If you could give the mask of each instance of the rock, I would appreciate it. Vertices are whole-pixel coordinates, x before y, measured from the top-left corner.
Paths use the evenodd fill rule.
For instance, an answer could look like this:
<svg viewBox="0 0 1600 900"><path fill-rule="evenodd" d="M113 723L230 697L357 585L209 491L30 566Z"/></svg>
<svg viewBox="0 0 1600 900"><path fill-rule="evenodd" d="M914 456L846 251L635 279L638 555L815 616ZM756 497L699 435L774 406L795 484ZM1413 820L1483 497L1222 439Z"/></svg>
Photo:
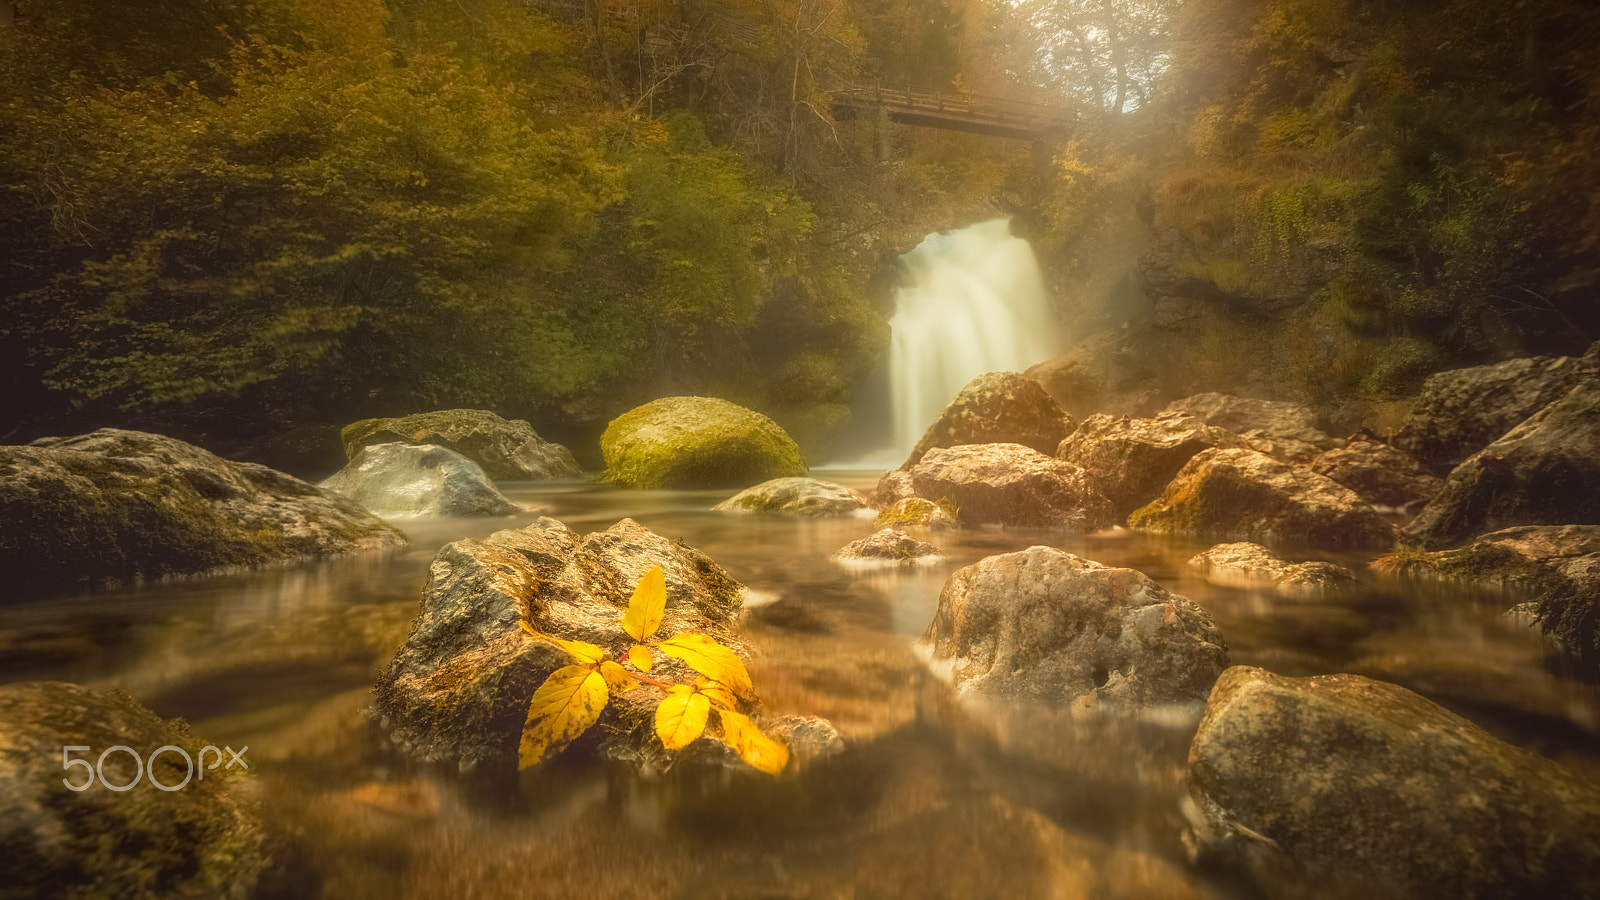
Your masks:
<svg viewBox="0 0 1600 900"><path fill-rule="evenodd" d="M527 528L497 532L485 540L459 540L443 547L433 562L414 631L377 682L374 710L396 744L421 760L445 762L464 770L513 768L531 694L555 669L570 664L568 655L550 643L530 638L520 628L525 619L544 634L595 643L619 657L632 644L619 623L637 582L654 565L662 565L667 585L667 608L657 638L688 632L706 634L730 645L741 607L742 587L701 551L668 540L626 518L604 531L581 537L554 519L542 518ZM584 746L600 755L651 773L669 767L676 757L655 739L650 723L663 691L645 686L614 696ZM689 673L676 661L657 653L654 675L668 678Z"/></svg>
<svg viewBox="0 0 1600 900"><path fill-rule="evenodd" d="M1157 704L1200 703L1227 663L1227 646L1205 610L1186 598L1170 593L1136 570L1109 567L1051 548L1036 545L1024 551L989 557L955 572L943 587L935 617L924 636L935 671L947 672L956 696L1072 706L1074 713L1129 711Z"/></svg>
<svg viewBox="0 0 1600 900"><path fill-rule="evenodd" d="M766 730L769 736L786 745L790 753L791 765L797 770L802 769L814 762L837 756L846 749L846 742L830 721L816 716L790 715L778 719Z"/></svg>
<svg viewBox="0 0 1600 900"><path fill-rule="evenodd" d="M458 409L415 414L396 418L365 419L346 426L341 432L346 458L353 461L361 449L370 445L395 442L438 445L454 451L479 464L492 480L537 480L581 476L582 472L567 447L541 439L529 423L523 420L507 420L488 410Z"/></svg>
<svg viewBox="0 0 1600 900"><path fill-rule="evenodd" d="M1162 413L1194 416L1205 423L1237 434L1255 449L1284 462L1304 462L1323 451L1337 447L1341 442L1322 431L1311 409L1295 403L1247 398L1218 393L1203 393L1169 403Z"/></svg>
<svg viewBox="0 0 1600 900"><path fill-rule="evenodd" d="M1537 412L1567 394L1578 382L1586 368L1580 359L1568 357L1535 357L1436 373L1426 380L1407 422L1395 436L1392 443L1438 473L1445 473Z"/></svg>
<svg viewBox="0 0 1600 900"><path fill-rule="evenodd" d="M1152 342L1159 343L1161 337L1146 331L1135 333L1118 327L1089 336L1063 354L1029 368L1024 376L1039 382L1068 414L1081 418L1098 413L1138 416L1154 415L1169 398L1162 395L1158 360L1164 357L1150 352Z"/></svg>
<svg viewBox="0 0 1600 900"><path fill-rule="evenodd" d="M166 722L120 691L98 691L60 682L25 682L0 686L0 848L0 893L16 897L119 897L196 896L246 899L272 876L271 843L257 820L258 794L244 767L219 765L231 761L226 751L205 751L203 771L197 761L208 742L191 734L181 721ZM84 784L94 780L86 790L73 791L63 781ZM69 758L83 762L63 768L64 747ZM118 792L106 784L133 786Z"/></svg>
<svg viewBox="0 0 1600 900"><path fill-rule="evenodd" d="M1190 559L1188 564L1206 572L1208 581L1219 585L1239 587L1274 587L1287 594L1314 594L1359 583L1355 574L1345 567L1326 562L1289 563L1259 544L1241 542L1217 545Z"/></svg>
<svg viewBox="0 0 1600 900"><path fill-rule="evenodd" d="M318 486L351 498L373 513L385 517L446 516L452 517L503 516L525 511L497 489L477 463L447 448L429 444L417 445L396 442L365 445L348 465Z"/></svg>
<svg viewBox="0 0 1600 900"><path fill-rule="evenodd" d="M1092 485L1083 469L1017 444L982 444L930 450L910 472L915 495L944 505L947 501L956 508L957 518L964 525L997 524L1003 525L1060 528L1080 532L1098 531L1115 525L1110 502Z"/></svg>
<svg viewBox="0 0 1600 900"><path fill-rule="evenodd" d="M837 562L852 564L877 565L910 565L936 562L944 558L932 544L919 541L891 528L885 528L870 536L851 542L834 553L830 558Z"/></svg>
<svg viewBox="0 0 1600 900"><path fill-rule="evenodd" d="M808 469L796 444L783 429L765 416L720 399L697 397L669 397L646 403L611 421L600 440L609 480L628 488L735 488L774 478L807 476Z"/></svg>
<svg viewBox="0 0 1600 900"><path fill-rule="evenodd" d="M1458 545L1474 536L1516 525L1600 524L1600 382L1583 383L1520 424L1451 472L1442 490L1405 529L1405 538L1432 550Z"/></svg>
<svg viewBox="0 0 1600 900"><path fill-rule="evenodd" d="M1095 415L1083 421L1074 433L1061 443L1055 455L1084 469L1101 492L1107 496L1118 519L1156 498L1187 461L1202 450L1245 446L1238 435L1204 423L1195 417L1165 414L1155 418L1136 418Z"/></svg>
<svg viewBox="0 0 1600 900"><path fill-rule="evenodd" d="M851 515L870 508L865 498L855 491L845 486L812 478L798 477L785 477L770 480L744 490L714 507L714 511L755 512L813 517Z"/></svg>
<svg viewBox="0 0 1600 900"><path fill-rule="evenodd" d="M890 507L901 501L916 497L909 471L894 469L885 473L880 479L871 497L871 504L880 508Z"/></svg>
<svg viewBox="0 0 1600 900"><path fill-rule="evenodd" d="M918 442L901 469L909 470L918 463L929 450L971 444L1016 443L1049 455L1073 429L1073 422L1038 382L1013 372L996 372L979 376L968 383L944 409Z"/></svg>
<svg viewBox="0 0 1600 900"><path fill-rule="evenodd" d="M42 439L29 446L0 447L0 560L12 595L62 590L115 580L199 573L404 545L405 536L352 501L261 465L230 462L192 445L163 436L116 429L103 429L83 436Z"/></svg>
<svg viewBox="0 0 1600 900"><path fill-rule="evenodd" d="M878 524L891 528L921 526L936 530L952 529L957 527L955 520L942 508L930 500L916 497L906 497L887 506L878 513L876 520ZM902 473L906 478L909 485L909 473Z"/></svg>
<svg viewBox="0 0 1600 900"><path fill-rule="evenodd" d="M1535 613L1545 633L1553 634L1580 663L1592 667L1600 663L1600 525L1572 525L1568 526L1518 526L1483 535L1465 547L1437 552L1393 554L1373 561L1373 568L1384 573L1416 575L1424 573L1442 577L1520 585L1539 595Z"/></svg>
<svg viewBox="0 0 1600 900"><path fill-rule="evenodd" d="M1437 494L1444 483L1423 468L1417 461L1402 451L1378 442L1359 440L1323 453L1310 462L1312 471L1330 478L1353 491L1369 504L1411 511L1418 509Z"/></svg>
<svg viewBox="0 0 1600 900"><path fill-rule="evenodd" d="M1241 665L1228 670L1217 682L1190 752L1191 845L1203 854L1241 864L1277 893L1290 870L1318 889L1314 896L1578 897L1600 895L1600 792L1551 762L1493 738L1469 722L1400 687L1349 674L1290 679Z"/></svg>
<svg viewBox="0 0 1600 900"><path fill-rule="evenodd" d="M1193 535L1233 541L1265 541L1351 549L1387 549L1394 544L1394 529L1352 491L1307 469L1288 465L1249 449L1217 449L1204 451L1191 459L1171 482L1161 497L1128 516L1131 527L1162 533Z"/></svg>

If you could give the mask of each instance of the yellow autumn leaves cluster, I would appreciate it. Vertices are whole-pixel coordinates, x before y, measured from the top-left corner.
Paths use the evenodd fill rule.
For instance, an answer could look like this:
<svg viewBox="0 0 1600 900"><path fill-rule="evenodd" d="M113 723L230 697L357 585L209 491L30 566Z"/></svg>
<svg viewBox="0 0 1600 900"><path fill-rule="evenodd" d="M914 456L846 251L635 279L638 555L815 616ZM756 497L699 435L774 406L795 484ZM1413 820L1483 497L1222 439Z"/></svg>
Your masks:
<svg viewBox="0 0 1600 900"><path fill-rule="evenodd" d="M622 629L635 643L620 657L633 672L598 646L581 641L560 639L541 633L524 621L521 626L533 638L557 645L577 661L555 671L532 696L519 750L519 768L527 768L558 752L599 720L612 692L626 692L646 683L667 689L655 714L655 733L667 749L681 749L704 734L714 712L721 731L717 736L751 766L774 775L787 764L788 749L761 732L754 722L736 710L740 701L756 701L749 673L734 652L704 634L682 633L663 640L652 640L665 614L666 592L664 573L658 564L641 578L621 622ZM679 660L699 674L693 684L667 684L648 676L653 664L652 648Z"/></svg>

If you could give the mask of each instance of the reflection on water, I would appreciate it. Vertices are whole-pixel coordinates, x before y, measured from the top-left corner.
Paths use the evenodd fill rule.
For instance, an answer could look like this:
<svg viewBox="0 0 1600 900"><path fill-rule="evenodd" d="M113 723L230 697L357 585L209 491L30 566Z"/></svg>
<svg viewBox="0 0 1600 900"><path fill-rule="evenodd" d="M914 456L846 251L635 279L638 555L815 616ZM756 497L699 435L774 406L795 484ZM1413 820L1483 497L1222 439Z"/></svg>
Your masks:
<svg viewBox="0 0 1600 900"><path fill-rule="evenodd" d="M1226 874L1191 871L1178 844L1184 760L1195 722L1192 712L1133 723L1076 723L1058 713L952 708L926 680L913 651L949 573L982 557L1042 542L1111 565L1130 565L1207 608L1230 643L1232 661L1293 675L1354 671L1409 686L1510 740L1599 776L1600 703L1593 688L1563 677L1535 628L1503 614L1508 597L1444 584L1369 583L1352 592L1306 598L1211 584L1184 564L1204 543L1128 533L1070 537L1046 531L978 530L923 535L948 557L937 565L863 571L830 563L832 551L876 529L870 517L806 521L709 512L723 492L630 492L582 482L504 484L508 494L540 512L505 519L406 521L411 546L391 553L0 606L0 679L56 679L124 688L164 715L187 717L207 739L245 745L268 792L267 815L303 837L301 891L324 896L845 896L1233 896ZM854 746L845 757L776 781L699 773L647 784L619 774L552 763L522 775L515 793L465 784L395 758L362 713L372 675L407 635L433 553L445 542L528 523L542 513L583 532L601 530L625 516L707 552L762 600L748 611L743 635L755 653L751 674L771 713L824 715ZM823 476L867 490L878 472L831 472Z"/></svg>

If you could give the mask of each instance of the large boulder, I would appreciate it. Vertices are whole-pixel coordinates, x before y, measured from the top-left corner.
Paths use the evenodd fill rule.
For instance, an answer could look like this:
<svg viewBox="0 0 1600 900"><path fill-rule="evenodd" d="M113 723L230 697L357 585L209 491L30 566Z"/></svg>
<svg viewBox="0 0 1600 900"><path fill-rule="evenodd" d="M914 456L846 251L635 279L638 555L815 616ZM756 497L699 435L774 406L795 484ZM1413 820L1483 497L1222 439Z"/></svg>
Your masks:
<svg viewBox="0 0 1600 900"><path fill-rule="evenodd" d="M1427 379L1406 423L1394 437L1393 444L1441 475L1491 443L1535 413L1567 394L1585 373L1587 366L1583 359L1568 357L1534 357L1436 373Z"/></svg>
<svg viewBox="0 0 1600 900"><path fill-rule="evenodd" d="M1200 703L1228 662L1226 643L1206 612L1187 598L1169 593L1147 577L1132 569L1108 567L1050 547L1035 546L1023 551L989 557L953 573L943 588L935 616L924 637L934 670L948 675L956 696L1071 707L1075 713L1128 712L1156 704Z"/></svg>
<svg viewBox="0 0 1600 900"><path fill-rule="evenodd" d="M654 564L662 566L667 586L667 607L657 638L693 631L730 643L742 605L742 587L702 552L660 536L626 518L604 531L581 537L554 519L542 518L528 528L499 531L484 540L461 540L442 547L432 565L414 630L377 682L374 710L395 743L415 757L471 770L514 768L530 698L549 675L572 660L549 642L532 639L520 627L525 620L542 633L597 644L618 658L632 643L619 624L637 582ZM588 750L650 772L670 766L677 756L656 742L650 723L663 691L647 686L613 696L599 723L583 741ZM658 654L655 674L682 674L680 664Z"/></svg>
<svg viewBox="0 0 1600 900"><path fill-rule="evenodd" d="M1371 507L1350 490L1305 468L1289 466L1257 451L1245 449L1214 449L1197 454L1180 470L1161 497L1129 515L1129 526L1154 532L1200 536L1229 541L1278 542L1335 548L1386 549L1395 543L1394 529Z"/></svg>
<svg viewBox="0 0 1600 900"><path fill-rule="evenodd" d="M1323 431L1315 414L1308 407L1290 402L1256 399L1212 392L1194 395L1168 404L1162 413L1193 416L1208 424L1239 435L1252 447L1285 462L1303 462L1323 451L1337 447L1341 442Z"/></svg>
<svg viewBox="0 0 1600 900"><path fill-rule="evenodd" d="M257 464L230 462L192 445L160 435L115 429L103 429L83 436L41 439L28 446L0 447L0 567L7 571L10 595L74 588L79 585L251 566L403 545L405 536L349 499Z"/></svg>
<svg viewBox="0 0 1600 900"><path fill-rule="evenodd" d="M867 500L854 490L839 484L806 477L784 477L770 480L744 490L715 506L714 511L751 512L811 517L851 515L871 509Z"/></svg>
<svg viewBox="0 0 1600 900"><path fill-rule="evenodd" d="M1600 381L1585 381L1483 449L1481 453L1455 467L1447 479L1443 489L1406 528L1406 539L1433 550L1457 545L1477 535L1516 525L1600 524Z"/></svg>
<svg viewBox="0 0 1600 900"><path fill-rule="evenodd" d="M449 449L434 445L395 443L369 445L361 449L348 465L318 486L349 497L379 516L392 517L445 516L453 517L502 516L523 512L523 508L500 492L477 463Z"/></svg>
<svg viewBox="0 0 1600 900"><path fill-rule="evenodd" d="M874 566L889 566L912 565L938 562L943 559L937 547L890 528L884 528L870 536L853 541L836 551L830 558L834 561L851 565Z"/></svg>
<svg viewBox="0 0 1600 900"><path fill-rule="evenodd" d="M347 460L353 460L365 446L395 442L436 445L450 449L479 464L492 480L536 480L580 476L582 472L568 449L562 445L542 440L527 421L505 419L488 410L456 409L415 414L396 418L378 418L362 420L346 426L340 434Z"/></svg>
<svg viewBox="0 0 1600 900"><path fill-rule="evenodd" d="M647 489L666 488L736 488L774 478L806 476L809 471L796 444L782 428L765 416L720 399L700 397L668 397L639 406L610 422L600 440L609 480L623 487Z"/></svg>
<svg viewBox="0 0 1600 900"><path fill-rule="evenodd" d="M1400 687L1349 674L1287 679L1256 668L1234 667L1218 679L1189 755L1192 845L1197 851L1241 864L1280 892L1284 876L1301 878L1313 896L1395 898L1429 896L1464 898L1600 896L1600 790L1544 759L1495 739L1469 722Z"/></svg>
<svg viewBox="0 0 1600 900"><path fill-rule="evenodd" d="M189 897L250 898L272 876L271 844L257 819L259 796L246 770L223 750L207 751L208 742L192 734L180 720L164 721L126 694L55 682L25 682L0 686L0 849L0 894L8 897L125 898Z"/></svg>
<svg viewBox="0 0 1600 900"><path fill-rule="evenodd" d="M930 450L911 471L911 483L916 496L956 507L959 522L965 526L985 524L1061 528L1084 533L1108 528L1116 523L1110 502L1096 489L1083 469L1020 445L1001 443L963 446Z"/></svg>
<svg viewBox="0 0 1600 900"><path fill-rule="evenodd" d="M1164 414L1155 418L1118 417L1100 414L1087 418L1058 448L1056 456L1085 470L1098 488L1110 500L1119 519L1156 498L1187 461L1202 450L1245 446L1239 436L1190 416Z"/></svg>
<svg viewBox="0 0 1600 900"><path fill-rule="evenodd" d="M968 383L944 409L918 442L901 468L909 469L916 465L929 450L969 444L1009 443L1020 444L1045 454L1053 454L1060 442L1073 431L1073 422L1038 382L1013 372L996 372L979 376Z"/></svg>
<svg viewBox="0 0 1600 900"><path fill-rule="evenodd" d="M1364 500L1373 505L1415 511L1436 495L1444 483L1404 452L1376 441L1355 440L1342 447L1326 451L1310 462L1311 471L1325 476L1352 490Z"/></svg>
<svg viewBox="0 0 1600 900"><path fill-rule="evenodd" d="M1238 542L1216 545L1190 559L1188 564L1205 572L1209 582L1225 586L1250 588L1271 587L1290 595L1318 594L1326 591L1355 585L1358 581L1353 572L1343 566L1321 561L1290 563L1257 543Z"/></svg>

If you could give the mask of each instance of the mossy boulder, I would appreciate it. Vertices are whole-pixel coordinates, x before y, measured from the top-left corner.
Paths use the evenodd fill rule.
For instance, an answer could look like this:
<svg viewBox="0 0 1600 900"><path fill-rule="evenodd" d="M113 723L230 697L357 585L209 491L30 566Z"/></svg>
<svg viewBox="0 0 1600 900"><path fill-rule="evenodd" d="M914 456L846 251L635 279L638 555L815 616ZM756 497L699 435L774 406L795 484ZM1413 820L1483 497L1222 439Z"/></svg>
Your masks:
<svg viewBox="0 0 1600 900"><path fill-rule="evenodd" d="M737 488L775 478L805 476L809 472L798 446L783 429L764 415L717 398L687 396L662 398L640 406L611 421L602 436L601 447L607 467L606 478L619 486L642 489Z"/></svg>
<svg viewBox="0 0 1600 900"><path fill-rule="evenodd" d="M1600 790L1550 761L1496 739L1468 721L1401 687L1349 674L1291 678L1240 665L1224 672L1212 691L1189 757L1191 847L1200 854L1251 872L1271 895L1391 898L1435 896L1469 898L1600 896Z"/></svg>
<svg viewBox="0 0 1600 900"><path fill-rule="evenodd" d="M115 429L103 429L80 437L42 439L29 446L0 447L0 567L7 571L9 595L47 592L112 581L199 573L404 545L405 536L351 500L258 464L230 462L192 445L160 435Z"/></svg>
<svg viewBox="0 0 1600 900"><path fill-rule="evenodd" d="M954 516L933 501L914 496L899 499L879 511L876 518L877 524L890 528L913 527L921 526L934 530L952 529L958 527Z"/></svg>
<svg viewBox="0 0 1600 900"><path fill-rule="evenodd" d="M7 897L126 898L205 897L242 899L253 897L273 873L271 843L257 819L257 789L244 768L219 766L207 750L203 775L196 767L208 742L192 734L180 721L165 721L122 692L94 690L57 681L0 685L0 894ZM99 769L92 773L80 765L63 769L63 747L86 747L69 755ZM83 785L94 778L85 790L72 790L63 781ZM140 772L134 753L149 767ZM133 785L119 792L105 785Z"/></svg>
<svg viewBox="0 0 1600 900"><path fill-rule="evenodd" d="M562 445L543 440L527 421L506 419L488 410L456 409L415 414L401 417L365 419L348 425L340 432L347 461L352 460L366 446L396 442L445 447L477 463L492 480L537 480L581 476L582 472L568 449Z"/></svg>
<svg viewBox="0 0 1600 900"><path fill-rule="evenodd" d="M1323 561L1294 563L1288 562L1261 545L1247 542L1216 545L1190 559L1187 564L1205 572L1208 581L1223 586L1249 588L1270 587L1290 596L1319 595L1330 590L1356 586L1359 582L1354 573L1343 566Z"/></svg>
<svg viewBox="0 0 1600 900"><path fill-rule="evenodd" d="M875 566L895 566L934 563L944 559L937 548L891 528L884 528L872 535L851 542L838 550L830 557L833 561L852 565Z"/></svg>

